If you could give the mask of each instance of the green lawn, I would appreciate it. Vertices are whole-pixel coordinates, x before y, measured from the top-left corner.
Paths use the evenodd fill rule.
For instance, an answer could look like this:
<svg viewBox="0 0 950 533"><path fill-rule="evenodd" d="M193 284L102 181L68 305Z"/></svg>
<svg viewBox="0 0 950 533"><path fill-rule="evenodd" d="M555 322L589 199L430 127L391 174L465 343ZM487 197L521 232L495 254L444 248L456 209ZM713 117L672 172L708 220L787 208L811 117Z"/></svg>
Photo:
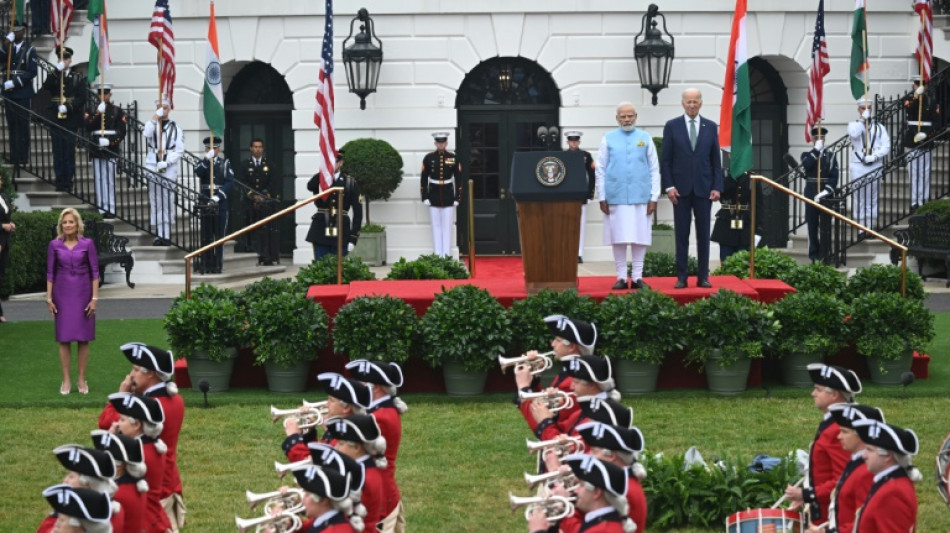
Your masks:
<svg viewBox="0 0 950 533"><path fill-rule="evenodd" d="M90 366L90 396L58 396L59 372L51 322L8 323L0 327L0 509L0 533L32 531L48 510L39 491L61 480L65 472L49 452L58 445L75 442L85 444L107 394L114 391L129 366L116 347L131 339L165 345L159 320L101 320ZM508 512L507 493L529 493L520 476L534 464L524 445L528 430L506 393L463 401L436 395L406 395L410 410L404 417L404 434L398 473L411 532L483 531L489 522L493 531L527 531L521 512ZM290 407L300 398L254 390L238 390L211 396L212 409L200 409L200 394L182 391L189 408L180 442L180 466L185 486L190 532L234 532L233 515L252 516L244 500L244 490L273 491L280 483L272 467L274 461L285 461L279 447L282 431L269 422L268 405ZM719 456L749 458L759 453L781 456L796 448L807 448L819 418L805 390L773 387L768 395L760 387L736 398L718 398L699 390L664 392L623 401L635 409L635 421L644 433L650 453L680 454L695 444L708 460ZM936 325L938 336L931 347L931 378L905 390L866 386L861 402L882 407L891 423L912 427L921 439L921 452L916 461L926 480L917 486L920 508L918 532L950 532L950 514L934 488L934 457L948 431L950 365L946 355L950 346L950 314L939 314ZM315 391L305 396L312 401L319 393ZM715 531L691 529L682 532Z"/></svg>

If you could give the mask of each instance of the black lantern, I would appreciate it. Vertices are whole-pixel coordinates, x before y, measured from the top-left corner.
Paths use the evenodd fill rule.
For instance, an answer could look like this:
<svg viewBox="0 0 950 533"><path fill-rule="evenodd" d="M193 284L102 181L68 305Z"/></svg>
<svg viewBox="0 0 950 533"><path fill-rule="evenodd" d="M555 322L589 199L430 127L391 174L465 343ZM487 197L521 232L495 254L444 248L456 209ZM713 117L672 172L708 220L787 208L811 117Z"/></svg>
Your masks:
<svg viewBox="0 0 950 533"><path fill-rule="evenodd" d="M651 4L642 19L641 31L635 38L634 52L642 87L652 93L652 105L658 105L657 93L661 90L668 87L671 69L671 64L674 57L674 39L666 29L665 17L659 11L657 5ZM656 27L657 23L655 19L658 15L663 21L663 30L662 34ZM669 38L669 42L663 40L663 33Z"/></svg>
<svg viewBox="0 0 950 533"><path fill-rule="evenodd" d="M365 8L361 8L355 18L351 21L350 34L344 41L342 56L346 71L347 82L350 92L356 93L361 99L360 108L365 109L365 98L370 94L376 92L380 67L383 59L382 44L374 30L374 23ZM353 36L353 27L357 20L361 21L359 35ZM354 40L353 44L347 48L347 41ZM377 44L372 43L374 39Z"/></svg>
<svg viewBox="0 0 950 533"><path fill-rule="evenodd" d="M507 64L502 66L499 72L498 79L500 88L502 92L506 92L510 89L512 80L512 76L511 67Z"/></svg>

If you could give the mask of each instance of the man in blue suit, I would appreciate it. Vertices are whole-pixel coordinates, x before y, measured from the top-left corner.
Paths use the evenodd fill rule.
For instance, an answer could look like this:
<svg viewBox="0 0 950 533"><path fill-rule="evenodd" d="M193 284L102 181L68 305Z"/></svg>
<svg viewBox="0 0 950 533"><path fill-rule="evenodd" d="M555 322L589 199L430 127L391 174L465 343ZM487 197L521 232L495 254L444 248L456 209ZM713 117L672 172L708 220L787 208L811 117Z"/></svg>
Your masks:
<svg viewBox="0 0 950 533"><path fill-rule="evenodd" d="M665 125L661 153L661 171L662 187L673 205L676 242L676 255L677 281L674 287L679 289L687 286L688 271L687 267L691 217L695 217L695 225L697 234L698 270L697 287L712 288L708 280L709 273L710 225L712 202L719 200L723 184L717 124L698 115L702 104L702 95L698 89L690 88L683 91L682 103L686 115L669 120Z"/></svg>

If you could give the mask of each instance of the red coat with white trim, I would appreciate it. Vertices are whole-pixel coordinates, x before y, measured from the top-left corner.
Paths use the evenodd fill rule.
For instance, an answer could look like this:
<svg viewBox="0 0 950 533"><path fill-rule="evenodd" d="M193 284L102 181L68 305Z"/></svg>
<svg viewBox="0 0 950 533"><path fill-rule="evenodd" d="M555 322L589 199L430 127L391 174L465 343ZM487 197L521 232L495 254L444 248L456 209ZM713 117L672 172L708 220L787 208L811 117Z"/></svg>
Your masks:
<svg viewBox="0 0 950 533"><path fill-rule="evenodd" d="M629 506L628 515L634 522L637 526L636 533L645 533L646 529L648 510L647 500L642 486L639 480L633 474L631 470L629 473L628 484L626 498Z"/></svg>
<svg viewBox="0 0 950 533"><path fill-rule="evenodd" d="M385 455L387 462L386 468L382 471L384 499L383 512L383 518L389 515L397 506L401 500L401 495L395 478L396 468L396 461L401 440L401 416L391 399L379 404L368 413L374 417L382 435L386 441L386 448Z"/></svg>
<svg viewBox="0 0 950 533"><path fill-rule="evenodd" d="M827 520L831 493L850 458L850 453L843 449L837 438L841 428L830 418L826 418L820 425L815 439L812 444L809 456L809 488L803 489L803 493L806 504L817 504L820 511L820 516L812 515L812 522L817 524Z"/></svg>
<svg viewBox="0 0 950 533"><path fill-rule="evenodd" d="M871 495L869 500L865 502L854 530L855 533L914 533L916 529L916 522L918 506L914 485L908 477L904 474L886 481Z"/></svg>
<svg viewBox="0 0 950 533"><path fill-rule="evenodd" d="M156 449L154 440L142 437L144 461L147 469L145 479L148 484L148 491L145 496L145 509L142 527L146 533L166 533L171 527L168 517L163 508L161 492L167 464L164 454L160 454Z"/></svg>
<svg viewBox="0 0 950 533"><path fill-rule="evenodd" d="M835 530L827 533L852 533L856 511L863 504L872 485L874 475L867 468L862 457L848 463L842 476L843 481L839 482L840 486L834 496L834 506L832 511L835 519Z"/></svg>
<svg viewBox="0 0 950 533"><path fill-rule="evenodd" d="M385 518L383 511L385 507L384 492L385 483L383 469L376 467L373 458L363 462L365 469L365 477L361 497L361 502L366 509L366 515L364 521L366 525L365 530L370 532L375 530L375 525Z"/></svg>
<svg viewBox="0 0 950 533"><path fill-rule="evenodd" d="M145 493L139 492L136 485L136 480L130 476L126 475L116 480L119 487L113 498L113 499L121 504L124 521L123 528L118 529L113 522L113 533L141 533L143 525L146 501Z"/></svg>
<svg viewBox="0 0 950 533"><path fill-rule="evenodd" d="M582 511L575 511L574 514L560 521L558 528L561 533L624 533L623 525L619 514L615 511L600 516L586 523Z"/></svg>
<svg viewBox="0 0 950 533"><path fill-rule="evenodd" d="M550 386L556 388L560 391L570 394L572 393L572 384L573 378L569 376L564 376L559 373L554 379ZM531 402L519 402L519 409L529 426L530 430L534 433L538 425L533 416L530 409ZM558 418L566 418L572 415L580 409L576 401L570 408L562 410L558 412ZM533 391L540 387L532 387Z"/></svg>

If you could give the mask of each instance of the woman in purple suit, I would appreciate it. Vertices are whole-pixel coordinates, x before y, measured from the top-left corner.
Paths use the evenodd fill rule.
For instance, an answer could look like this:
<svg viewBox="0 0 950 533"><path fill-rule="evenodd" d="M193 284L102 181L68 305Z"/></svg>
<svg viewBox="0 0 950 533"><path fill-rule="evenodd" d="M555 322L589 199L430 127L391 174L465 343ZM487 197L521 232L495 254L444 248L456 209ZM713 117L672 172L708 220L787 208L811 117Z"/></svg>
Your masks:
<svg viewBox="0 0 950 533"><path fill-rule="evenodd" d="M77 342L78 376L78 391L82 394L89 393L85 374L89 356L89 342L95 339L95 316L98 300L98 283L99 277L97 253L93 240L83 237L83 221L76 209L68 208L61 212L57 225L57 237L49 243L47 265L47 302L49 310L55 320L56 339L59 344L59 354L63 378L59 392L65 396L71 392L70 368L71 364L71 342Z"/></svg>

